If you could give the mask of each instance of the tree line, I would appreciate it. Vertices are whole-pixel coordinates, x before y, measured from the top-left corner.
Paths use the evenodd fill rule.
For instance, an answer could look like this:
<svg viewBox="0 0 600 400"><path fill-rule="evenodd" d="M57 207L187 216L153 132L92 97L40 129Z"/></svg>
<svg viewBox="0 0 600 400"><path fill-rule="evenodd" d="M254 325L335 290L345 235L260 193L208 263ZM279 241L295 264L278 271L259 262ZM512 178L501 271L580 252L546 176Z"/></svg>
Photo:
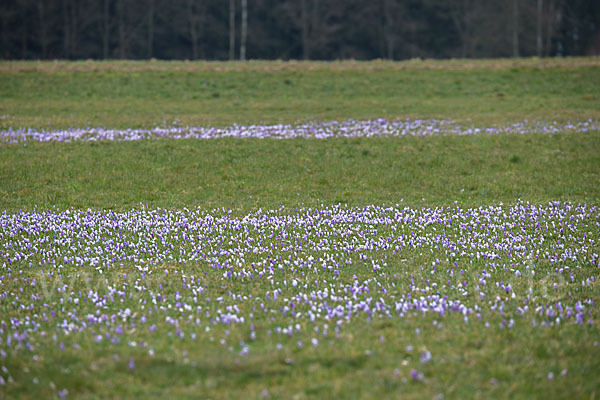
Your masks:
<svg viewBox="0 0 600 400"><path fill-rule="evenodd" d="M200 59L214 60L255 59L361 59L460 58L587 55L600 53L600 2L596 0L168 0L2 0L0 7L0 59Z"/></svg>

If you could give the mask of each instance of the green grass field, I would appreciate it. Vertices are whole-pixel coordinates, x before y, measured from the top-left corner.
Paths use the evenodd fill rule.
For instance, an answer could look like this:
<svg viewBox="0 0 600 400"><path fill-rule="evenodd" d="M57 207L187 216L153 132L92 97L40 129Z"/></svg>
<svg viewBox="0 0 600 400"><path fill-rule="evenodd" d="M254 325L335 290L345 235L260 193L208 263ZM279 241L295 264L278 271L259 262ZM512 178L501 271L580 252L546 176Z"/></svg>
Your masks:
<svg viewBox="0 0 600 400"><path fill-rule="evenodd" d="M8 116L0 121L0 127L65 127L98 126L128 128L168 123L224 125L234 123L270 123L323 120L382 118L439 118L488 124L520 121L524 119L559 120L583 120L597 116L600 103L600 62L595 58L557 61L524 60L516 63L487 61L469 63L428 61L396 63L381 62L287 63L260 62L243 64L166 62L124 62L39 63L29 62L3 63L0 67L0 115Z"/></svg>
<svg viewBox="0 0 600 400"><path fill-rule="evenodd" d="M239 139L0 144L0 249L0 398L270 398L293 399L352 398L477 399L500 398L597 398L600 394L599 271L600 227L600 135L598 131L545 134L267 140ZM120 128L153 126L157 124L214 125L378 118L436 118L480 125L503 124L525 120L574 121L600 118L600 60L586 58L561 60L519 60L304 63L64 62L54 63L0 62L0 131L9 127L60 128L91 126ZM403 317L359 314L336 328L339 318L310 320L307 315L327 306L319 298L313 310L298 298L328 288L347 303L353 284L364 289L353 302L371 298L389 305L406 295L447 297L471 308L473 314L408 312ZM390 206L410 217L397 225L356 220L339 231L315 219L316 231L304 224L236 228L243 218L260 220L265 210L279 210L274 215L307 217L329 208L340 203L341 209ZM75 261L77 254L128 256L136 252L114 242L146 245L148 253L161 250L175 256L157 263L126 261L103 267ZM173 213L196 207L226 222L186 228L204 216L173 217L168 224L133 230L156 217L145 210L166 209ZM62 239L78 230L70 216L88 209L106 216L107 225L66 242ZM11 225L9 216L48 211L63 214L61 222L33 233L34 218ZM418 216L434 208L455 218L449 222L421 223ZM557 310L561 308L585 306L581 325ZM227 312L247 317L244 322L228 324L213 321ZM108 318L78 331L66 327L102 315ZM453 240L463 253L435 244L437 236ZM356 247L347 253L331 249L331 238ZM180 263L177 258L198 249L207 257ZM502 204L495 220L476 209ZM137 222L112 229L109 222L132 217ZM498 253L498 260L473 255L472 249ZM249 241L249 250L241 260L232 255ZM550 202L560 201L565 213L553 214ZM95 295L112 299L101 306L92 303ZM275 333L289 325L294 334ZM295 259L307 262L304 267L292 267ZM300 315L289 316L292 301ZM226 259L232 268L215 268ZM385 247L387 243L402 244L402 249ZM564 204L586 204L585 210ZM153 304L164 305L152 314ZM18 253L34 254L23 260Z"/></svg>
<svg viewBox="0 0 600 400"><path fill-rule="evenodd" d="M574 133L550 136L538 134L428 138L390 138L310 140L244 140L234 139L166 141L83 143L36 143L5 145L0 148L0 201L4 210L11 211L58 207L64 209L68 207L125 210L143 205L150 207L177 208L200 206L207 209L227 207L239 213L265 208L308 206L337 203L359 206L371 204L395 204L402 199L410 206L445 206L456 200L467 207L500 203L514 203L518 198L540 204L554 199L597 204L600 197L600 137L595 133Z"/></svg>

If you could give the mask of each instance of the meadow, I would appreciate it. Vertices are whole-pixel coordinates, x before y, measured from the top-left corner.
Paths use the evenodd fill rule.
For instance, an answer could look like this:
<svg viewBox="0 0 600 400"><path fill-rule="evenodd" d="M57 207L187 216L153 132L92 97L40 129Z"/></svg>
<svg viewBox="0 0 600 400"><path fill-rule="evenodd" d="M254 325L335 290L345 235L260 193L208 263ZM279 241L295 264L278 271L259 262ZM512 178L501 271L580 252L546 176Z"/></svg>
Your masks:
<svg viewBox="0 0 600 400"><path fill-rule="evenodd" d="M432 398L594 398L600 393L600 333L598 327L600 252L600 61L590 58L555 60L516 60L298 63L292 62L207 63L199 62L1 62L0 72L0 398Z"/></svg>
<svg viewBox="0 0 600 400"><path fill-rule="evenodd" d="M548 60L531 59L518 61L505 60L475 61L341 62L319 63L257 61L240 64L209 62L4 62L0 66L0 128L17 127L40 128L96 127L131 128L170 124L223 126L232 124L275 123L356 119L432 118L468 121L484 124L519 122L523 120L585 120L596 116L600 102L598 69L600 62L595 58Z"/></svg>

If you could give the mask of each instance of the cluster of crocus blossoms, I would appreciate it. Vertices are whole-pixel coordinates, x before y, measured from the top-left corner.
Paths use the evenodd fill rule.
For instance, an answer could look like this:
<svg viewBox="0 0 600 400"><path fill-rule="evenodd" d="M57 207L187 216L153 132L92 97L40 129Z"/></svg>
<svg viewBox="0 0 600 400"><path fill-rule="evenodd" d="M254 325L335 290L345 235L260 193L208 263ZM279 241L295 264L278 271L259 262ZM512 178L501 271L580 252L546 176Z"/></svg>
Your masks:
<svg viewBox="0 0 600 400"><path fill-rule="evenodd" d="M394 120L376 119L374 120L355 120L267 125L234 125L223 127L183 126L156 127L147 129L74 128L62 130L39 130L28 128L9 129L0 132L0 142L9 143L18 143L28 141L46 142L51 141L63 142L82 141L131 141L166 138L177 139L257 138L287 139L300 138L314 138L321 139L337 137L418 136L492 134L506 133L512 134L600 131L600 122L592 120L569 123L563 123L539 121L532 122L526 121L507 125L484 127L477 127L462 125L450 121L430 119L424 120L414 119Z"/></svg>
<svg viewBox="0 0 600 400"><path fill-rule="evenodd" d="M142 208L125 212L78 210L7 213L0 214L0 320L0 358L16 352L36 352L40 346L62 346L67 337L76 343L81 334L104 346L124 344L146 347L151 354L152 334L169 335L180 341L193 341L203 337L245 355L251 350L253 340L267 337L276 346L316 347L325 340L343 340L342 331L356 321L420 318L429 315L439 319L458 318L466 324L501 324L500 329L510 329L516 324L531 324L541 329L570 324L580 327L595 323L592 291L600 265L600 212L595 206L555 202L541 205L520 202L512 206L415 208L399 205L353 208L337 205L315 208L264 210L237 216L226 210L149 210Z"/></svg>
<svg viewBox="0 0 600 400"><path fill-rule="evenodd" d="M463 209L456 201L452 207L412 208L401 204L354 207L329 205L313 208L259 210L238 216L226 209L206 210L200 208L176 210L138 208L124 213L106 210L41 210L0 214L0 387L11 384L14 359L38 361L52 352L89 347L106 353L126 345L151 357L168 343L171 347L218 346L241 358L258 349L291 352L318 349L346 340L350 332L374 321L433 323L436 330L456 323L488 329L509 329L526 325L538 329L555 329L566 325L575 329L596 329L598 274L600 270L600 210L594 205L555 202L539 205L521 202ZM255 138L287 139L308 138L550 133L600 131L600 123L592 120L570 124L539 122L475 128L438 120L377 120L366 121L320 122L291 125L236 125L223 128L174 126L163 128L115 130L94 128L47 131L20 129L0 131L0 143L98 141L107 140ZM437 356L426 349L419 349L418 365L431 362ZM408 378L419 382L427 378L418 369L412 369ZM136 359L125 360L128 370L136 369ZM60 389L59 397L67 396L68 390Z"/></svg>

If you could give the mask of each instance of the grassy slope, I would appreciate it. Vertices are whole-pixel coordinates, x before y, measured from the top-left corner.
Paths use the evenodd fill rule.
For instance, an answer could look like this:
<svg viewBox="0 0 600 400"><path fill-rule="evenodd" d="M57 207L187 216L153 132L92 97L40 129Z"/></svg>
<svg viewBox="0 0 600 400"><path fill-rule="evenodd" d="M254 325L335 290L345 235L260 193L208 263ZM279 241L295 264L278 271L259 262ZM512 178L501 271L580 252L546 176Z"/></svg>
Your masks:
<svg viewBox="0 0 600 400"><path fill-rule="evenodd" d="M272 64L266 63L234 64L230 67L217 63L103 63L58 64L50 63L0 63L0 115L9 116L0 120L0 126L54 127L85 126L127 127L148 126L177 120L185 124L269 123L356 118L441 118L457 120L471 119L477 123L513 122L525 119L559 120L597 118L600 101L600 64L594 59L575 59L568 62L474 63L462 68L454 63L312 63Z"/></svg>
<svg viewBox="0 0 600 400"><path fill-rule="evenodd" d="M516 201L517 197L535 202L559 199L600 204L600 140L597 134L385 139L262 141L229 140L0 145L0 210L60 207L128 209L143 202L151 207L232 207L236 212L285 205L343 202L353 205L396 203L403 197L408 205L447 205L456 200L467 206ZM466 326L460 317L445 317L443 330L437 330L430 316L352 325L341 339L314 349L308 345L299 352L291 341L280 354L263 334L248 357L241 358L203 337L193 345L165 336L152 342L158 353L152 358L144 351L126 346L86 347L81 337L92 342L92 336L76 336L83 350L72 350L67 336L65 352L49 342L37 364L24 357L6 359L16 383L0 391L0 398L47 398L63 387L69 388L70 396L139 398L162 397L261 398L266 387L273 398L302 398L381 397L432 398L443 392L447 398L543 398L588 397L598 393L598 329L566 325L560 328L532 329L527 320L518 320L513 330L497 329L501 317L490 318L491 329L476 323ZM467 69L453 63L388 64L367 74L360 70L381 64L310 64L281 69L277 63L235 64L227 71L229 64L210 64L205 73L194 68L205 64L161 63L59 64L78 73L53 72L53 64L0 63L0 114L9 114L0 124L61 127L72 125L141 126L177 118L183 122L225 124L248 121L290 121L310 119L388 117L436 117L489 123L525 119L598 118L600 77L598 66L562 64L554 67L504 63L496 64L477 63ZM422 281L428 278L419 268L439 255L402 254L388 261ZM204 265L180 267L190 272L207 271L211 297L222 295L218 288L220 274ZM405 378L413 367L425 372L426 382L402 384L393 370ZM267 283L258 281L254 285L238 284L233 291L258 295L267 290ZM126 266L97 278L120 286ZM579 298L598 298L598 284L575 292ZM341 279L370 276L367 270L343 271ZM418 352L428 348L434 356L432 363L420 364ZM483 264L477 264L464 277L473 285ZM548 381L546 373L568 369L568 376ZM45 376L44 385L31 385L31 376ZM243 332L232 330L232 343L246 338ZM128 357L136 357L136 370L128 372ZM223 328L215 328L215 337L223 337ZM509 281L508 273L494 278ZM173 296L174 284L164 292ZM568 297L565 289L556 298ZM264 330L267 321L256 322Z"/></svg>

